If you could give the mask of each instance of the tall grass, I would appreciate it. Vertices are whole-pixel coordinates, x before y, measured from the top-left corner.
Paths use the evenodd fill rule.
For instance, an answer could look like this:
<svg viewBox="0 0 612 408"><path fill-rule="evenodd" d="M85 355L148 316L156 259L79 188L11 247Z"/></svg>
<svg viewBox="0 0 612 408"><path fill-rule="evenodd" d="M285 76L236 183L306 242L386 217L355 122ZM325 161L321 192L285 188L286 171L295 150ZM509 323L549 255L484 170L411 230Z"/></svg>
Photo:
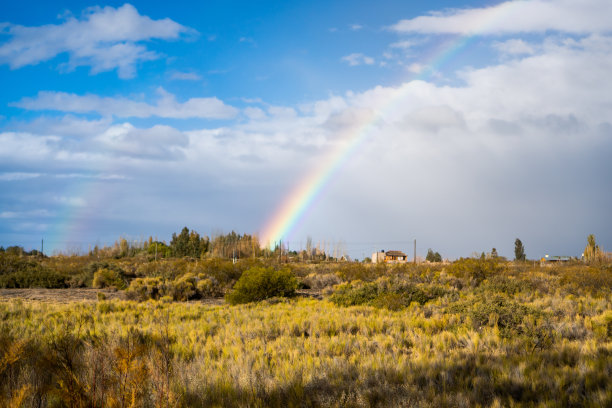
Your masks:
<svg viewBox="0 0 612 408"><path fill-rule="evenodd" d="M106 301L64 304L16 301L0 302L0 400L3 406L127 407L214 406L224 407L293 406L363 407L368 406L464 407L530 406L593 407L612 406L612 297L609 272L606 268L570 267L518 269L498 266L472 271L465 267L430 270L407 267L385 270L385 277L372 280L360 270L342 272L365 279L336 287L329 300L295 299L266 301L234 306L208 306L195 302L143 301ZM367 299L363 302L331 302L344 295L344 299ZM401 296L402 302L394 304L388 296ZM317 271L309 270L302 274L308 276Z"/></svg>

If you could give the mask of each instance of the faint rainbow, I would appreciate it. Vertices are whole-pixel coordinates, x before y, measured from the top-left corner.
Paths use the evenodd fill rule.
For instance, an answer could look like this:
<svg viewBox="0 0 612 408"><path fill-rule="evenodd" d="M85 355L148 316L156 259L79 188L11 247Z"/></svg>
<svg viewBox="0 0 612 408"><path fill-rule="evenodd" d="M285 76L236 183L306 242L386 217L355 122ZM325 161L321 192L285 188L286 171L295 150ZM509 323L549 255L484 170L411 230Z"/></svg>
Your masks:
<svg viewBox="0 0 612 408"><path fill-rule="evenodd" d="M104 245L108 242L83 242L83 237L90 235L91 225L90 221L96 216L93 204L107 201L109 197L106 193L106 180L114 176L103 173L88 173L54 177L66 179L67 187L60 190L55 198L60 201L53 225L44 235L45 253L50 254L57 252L69 253L75 250L85 251L97 244Z"/></svg>
<svg viewBox="0 0 612 408"><path fill-rule="evenodd" d="M314 170L305 176L283 201L262 229L260 236L261 245L272 248L289 235L323 189L342 166L360 147L382 119L382 114L372 113L370 117L351 135L345 143L339 143L330 154L326 156ZM493 25L498 19L515 11L519 1L511 1L487 9L479 25L471 30L469 35L461 35L445 44L431 56L427 65L413 80L422 80L431 76L471 44L480 32ZM394 98L390 99L379 111L383 112L394 107L404 96L402 89L408 90L408 87L400 86Z"/></svg>

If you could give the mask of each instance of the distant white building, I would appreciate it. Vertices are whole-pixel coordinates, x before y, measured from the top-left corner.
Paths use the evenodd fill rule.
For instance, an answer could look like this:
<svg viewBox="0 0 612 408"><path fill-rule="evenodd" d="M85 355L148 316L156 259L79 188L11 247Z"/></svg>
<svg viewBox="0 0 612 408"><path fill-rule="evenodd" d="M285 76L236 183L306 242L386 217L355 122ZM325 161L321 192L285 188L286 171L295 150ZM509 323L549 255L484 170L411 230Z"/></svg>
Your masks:
<svg viewBox="0 0 612 408"><path fill-rule="evenodd" d="M372 253L372 262L375 263L381 262L390 263L406 263L408 260L406 254L400 251L395 250L387 251L388 252L383 251Z"/></svg>

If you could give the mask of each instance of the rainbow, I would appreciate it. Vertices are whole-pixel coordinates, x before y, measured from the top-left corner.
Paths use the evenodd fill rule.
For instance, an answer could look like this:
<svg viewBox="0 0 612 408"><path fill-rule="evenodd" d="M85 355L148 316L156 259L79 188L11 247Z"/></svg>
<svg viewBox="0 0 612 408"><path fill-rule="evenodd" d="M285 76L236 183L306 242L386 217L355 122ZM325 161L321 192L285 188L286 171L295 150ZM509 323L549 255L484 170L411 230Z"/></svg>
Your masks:
<svg viewBox="0 0 612 408"><path fill-rule="evenodd" d="M56 215L57 221L53 225L46 233L44 239L45 253L51 254L57 251L63 251L70 253L74 250L86 250L87 248L83 246L83 237L87 235L87 231L91 228L88 223L88 220L94 219L96 215L94 208L91 203L103 202L109 198L104 184L100 178L102 174L88 174L80 177L76 176L60 194L70 199L80 199L87 200L82 203L62 203ZM108 244L105 242L100 245Z"/></svg>
<svg viewBox="0 0 612 408"><path fill-rule="evenodd" d="M316 168L304 177L292 191L284 199L260 232L260 243L272 249L282 241L286 240L332 178L363 144L374 131L383 118L385 112L395 107L404 97L409 87L401 86L395 96L386 103L378 113L374 112L350 135L344 143L339 143L332 152L322 159ZM498 19L514 10L515 6L521 2L505 2L499 5L488 8L485 20L471 30L472 34L459 36L447 42L440 47L427 58L429 62L412 81L423 80L430 77L472 43L479 33L495 23Z"/></svg>

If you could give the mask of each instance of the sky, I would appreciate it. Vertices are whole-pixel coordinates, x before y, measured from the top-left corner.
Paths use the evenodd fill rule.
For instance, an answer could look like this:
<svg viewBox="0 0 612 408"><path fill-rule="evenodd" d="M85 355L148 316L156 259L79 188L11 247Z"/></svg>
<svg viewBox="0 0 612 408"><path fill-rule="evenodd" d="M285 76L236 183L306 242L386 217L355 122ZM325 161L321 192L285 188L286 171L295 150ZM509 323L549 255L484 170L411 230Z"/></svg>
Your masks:
<svg viewBox="0 0 612 408"><path fill-rule="evenodd" d="M430 248L451 259L497 249L498 254L512 258L515 239L520 237L530 260L549 254L579 256L590 233L605 250L612 248L612 7L610 0L438 1L211 1L55 2L25 0L0 3L0 245L39 249L43 239L45 253L86 250L95 245L110 245L121 236L134 241L152 237L167 241L185 226L207 236L233 231L258 235L265 244L281 241L292 250L304 248L309 237L316 244L362 259L378 249L411 252L415 238L420 257Z"/></svg>

